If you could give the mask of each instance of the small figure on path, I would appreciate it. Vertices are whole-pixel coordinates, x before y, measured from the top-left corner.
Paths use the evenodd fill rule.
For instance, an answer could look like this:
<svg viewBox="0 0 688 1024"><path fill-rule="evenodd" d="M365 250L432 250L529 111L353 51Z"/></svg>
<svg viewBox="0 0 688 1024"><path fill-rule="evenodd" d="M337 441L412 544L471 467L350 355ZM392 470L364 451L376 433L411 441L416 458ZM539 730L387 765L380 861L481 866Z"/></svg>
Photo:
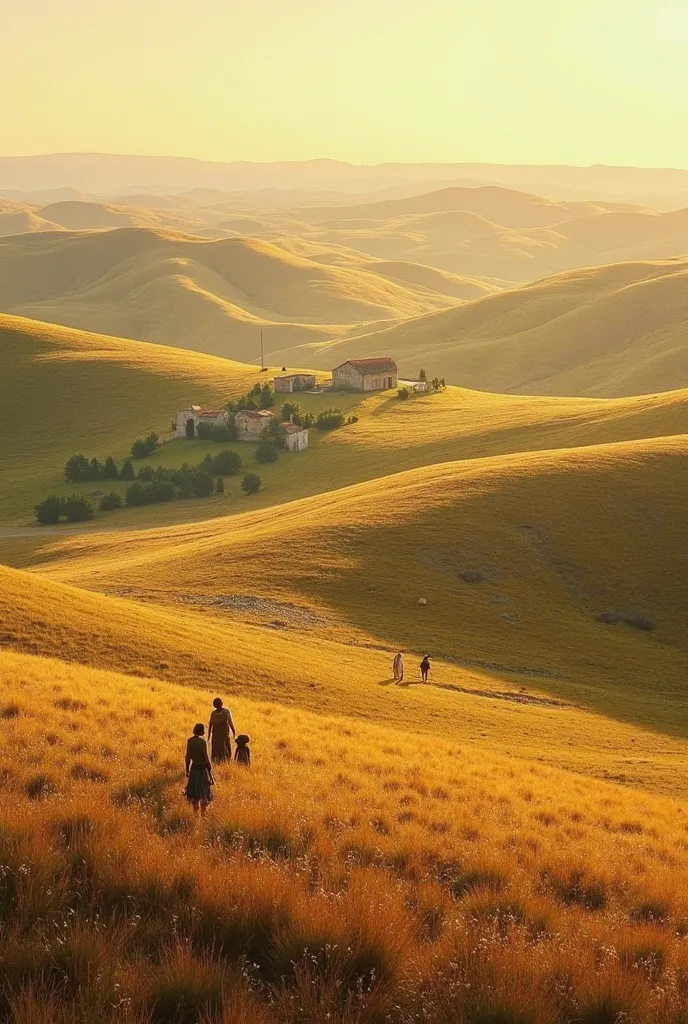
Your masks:
<svg viewBox="0 0 688 1024"><path fill-rule="evenodd" d="M230 710L223 707L223 700L217 696L213 701L214 709L209 718L208 737L211 744L211 757L213 763L218 764L231 759L231 752L230 729L233 736L237 735Z"/></svg>
<svg viewBox="0 0 688 1024"><path fill-rule="evenodd" d="M393 660L393 673L395 682L399 682L403 681L404 675L404 667L403 658L401 652L398 652Z"/></svg>
<svg viewBox="0 0 688 1024"><path fill-rule="evenodd" d="M235 737L236 750L235 751L234 759L237 764L247 767L251 766L251 756L249 748L250 737L245 734L241 734Z"/></svg>
<svg viewBox="0 0 688 1024"><path fill-rule="evenodd" d="M205 730L203 723L197 723L193 729L193 735L188 739L186 748L185 763L187 782L185 790L185 796L192 804L195 815L200 811L204 817L209 803L213 798L211 786L215 784L210 761L208 757L207 743L203 737Z"/></svg>
<svg viewBox="0 0 688 1024"><path fill-rule="evenodd" d="M429 656L426 654L420 664L420 669L422 681L424 683L426 683L428 679L428 675L431 667L430 662Z"/></svg>

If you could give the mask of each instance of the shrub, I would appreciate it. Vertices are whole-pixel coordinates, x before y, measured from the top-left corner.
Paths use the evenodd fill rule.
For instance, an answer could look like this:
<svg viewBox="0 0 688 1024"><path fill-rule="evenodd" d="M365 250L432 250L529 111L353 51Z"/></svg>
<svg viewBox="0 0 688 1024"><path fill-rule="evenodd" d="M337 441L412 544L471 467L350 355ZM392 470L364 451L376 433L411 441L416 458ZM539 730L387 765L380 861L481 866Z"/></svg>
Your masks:
<svg viewBox="0 0 688 1024"><path fill-rule="evenodd" d="M215 484L212 476L207 473L201 471L197 471L192 474L189 482L192 495L199 498L208 497L213 494Z"/></svg>
<svg viewBox="0 0 688 1024"><path fill-rule="evenodd" d="M265 437L259 443L256 449L256 460L261 463L270 463L275 462L278 456L278 449L275 443L272 439Z"/></svg>
<svg viewBox="0 0 688 1024"><path fill-rule="evenodd" d="M651 631L655 629L656 625L653 621L646 617L641 615L631 616L624 619L625 624L635 629L645 631Z"/></svg>
<svg viewBox="0 0 688 1024"><path fill-rule="evenodd" d="M136 458L143 458L150 454L158 447L159 439L158 435L154 433L150 433L145 439L139 439L134 442L131 449L132 456Z"/></svg>
<svg viewBox="0 0 688 1024"><path fill-rule="evenodd" d="M48 497L38 504L34 509L37 521L42 525L52 525L57 523L63 513L63 500L54 495Z"/></svg>
<svg viewBox="0 0 688 1024"><path fill-rule="evenodd" d="M237 452L227 449L220 452L213 460L213 472L221 476L230 475L235 475L240 471L242 463L241 457Z"/></svg>
<svg viewBox="0 0 688 1024"><path fill-rule="evenodd" d="M216 443L231 441L236 439L236 427L230 424L224 425L218 425L207 423L199 423L196 432L197 437L202 440L209 440Z"/></svg>
<svg viewBox="0 0 688 1024"><path fill-rule="evenodd" d="M64 470L65 480L68 482L76 482L88 479L89 467L89 461L83 454L77 454L69 458L65 464Z"/></svg>
<svg viewBox="0 0 688 1024"><path fill-rule="evenodd" d="M333 407L319 413L315 422L316 427L321 430L330 430L338 428L344 424L345 418L343 412L338 407Z"/></svg>
<svg viewBox="0 0 688 1024"><path fill-rule="evenodd" d="M419 380L422 381L426 381L427 377L426 372L424 368L421 368L419 372Z"/></svg>
<svg viewBox="0 0 688 1024"><path fill-rule="evenodd" d="M254 411L258 409L258 406L256 402L253 398L248 398L245 403L245 409L247 410Z"/></svg>
<svg viewBox="0 0 688 1024"><path fill-rule="evenodd" d="M256 383L250 390L248 393L248 397L256 397L260 396L261 390L261 383Z"/></svg>
<svg viewBox="0 0 688 1024"><path fill-rule="evenodd" d="M124 462L120 471L119 478L122 480L130 481L135 479L135 471L131 459L127 458Z"/></svg>
<svg viewBox="0 0 688 1024"><path fill-rule="evenodd" d="M108 494L103 496L99 504L100 511L105 512L117 509L122 507L122 499L119 493L113 491Z"/></svg>
<svg viewBox="0 0 688 1024"><path fill-rule="evenodd" d="M118 479L119 473L116 463L112 456L108 455L105 461L102 475L104 479Z"/></svg>
<svg viewBox="0 0 688 1024"><path fill-rule="evenodd" d="M260 489L262 482L260 477L256 473L248 472L243 478L241 484L242 489L247 494L254 494Z"/></svg>
<svg viewBox="0 0 688 1024"><path fill-rule="evenodd" d="M148 493L149 502L155 503L169 501L176 497L176 488L171 482L164 480L157 480L152 483L146 489Z"/></svg>
<svg viewBox="0 0 688 1024"><path fill-rule="evenodd" d="M225 490L224 479L220 476L217 480L216 485L216 493L223 494Z"/></svg>
<svg viewBox="0 0 688 1024"><path fill-rule="evenodd" d="M399 399L404 400L408 399L410 394L408 388L403 387L398 390L397 394Z"/></svg>
<svg viewBox="0 0 688 1024"><path fill-rule="evenodd" d="M103 475L103 467L97 458L93 457L89 462L88 474L86 479L100 479Z"/></svg>
<svg viewBox="0 0 688 1024"><path fill-rule="evenodd" d="M137 478L142 481L149 482L153 479L154 475L154 468L151 466L145 466L140 468L137 474Z"/></svg>
<svg viewBox="0 0 688 1024"><path fill-rule="evenodd" d="M303 415L303 411L297 402L285 401L281 407L281 417L283 421L287 421L291 417L295 423L301 423L301 418Z"/></svg>
<svg viewBox="0 0 688 1024"><path fill-rule="evenodd" d="M86 496L73 494L67 497L64 501L64 512L69 522L83 522L92 519L95 515L95 510L91 502Z"/></svg>
<svg viewBox="0 0 688 1024"><path fill-rule="evenodd" d="M266 409L272 407L274 404L274 396L268 384L264 384L260 390L259 401L259 405L261 409Z"/></svg>
<svg viewBox="0 0 688 1024"><path fill-rule="evenodd" d="M144 505L148 503L149 499L148 489L138 482L133 482L127 489L125 495L125 501L126 505L132 507Z"/></svg>

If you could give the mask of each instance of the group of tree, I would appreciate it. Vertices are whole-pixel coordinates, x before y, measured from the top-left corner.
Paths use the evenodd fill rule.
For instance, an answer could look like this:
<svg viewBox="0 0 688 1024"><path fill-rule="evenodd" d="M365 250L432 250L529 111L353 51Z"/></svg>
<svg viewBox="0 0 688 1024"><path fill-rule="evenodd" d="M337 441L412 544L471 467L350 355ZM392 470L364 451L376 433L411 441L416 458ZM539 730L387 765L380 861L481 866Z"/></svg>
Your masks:
<svg viewBox="0 0 688 1024"><path fill-rule="evenodd" d="M65 481L70 482L77 482L104 479L116 479L120 476L117 466L112 456L108 456L103 464L96 457L89 459L81 453L68 458L64 468Z"/></svg>
<svg viewBox="0 0 688 1024"><path fill-rule="evenodd" d="M436 377L428 382L427 375L425 369L421 368L419 374L419 379L421 382L428 383L431 391L438 392L442 388L446 387L445 379ZM412 392L408 387L403 386L397 390L397 397L402 400L406 400L411 396Z"/></svg>
<svg viewBox="0 0 688 1024"><path fill-rule="evenodd" d="M264 384L256 383L246 395L242 396L238 399L228 402L226 406L227 410L230 414L245 410L269 409L274 405L275 399L274 393L269 384L265 383Z"/></svg>
<svg viewBox="0 0 688 1024"><path fill-rule="evenodd" d="M151 432L146 438L136 440L132 445L131 450L131 454L135 459L144 458L152 454L159 446L159 436L155 433Z"/></svg>
<svg viewBox="0 0 688 1024"><path fill-rule="evenodd" d="M196 437L200 440L205 440L217 443L229 442L237 440L237 429L232 420L226 424L216 424L200 422L196 428Z"/></svg>
<svg viewBox="0 0 688 1024"><path fill-rule="evenodd" d="M83 495L74 494L64 497L53 495L46 498L35 507L36 520L43 525L54 525L64 518L71 522L80 522L87 521L93 518L95 514L95 508L89 499Z"/></svg>

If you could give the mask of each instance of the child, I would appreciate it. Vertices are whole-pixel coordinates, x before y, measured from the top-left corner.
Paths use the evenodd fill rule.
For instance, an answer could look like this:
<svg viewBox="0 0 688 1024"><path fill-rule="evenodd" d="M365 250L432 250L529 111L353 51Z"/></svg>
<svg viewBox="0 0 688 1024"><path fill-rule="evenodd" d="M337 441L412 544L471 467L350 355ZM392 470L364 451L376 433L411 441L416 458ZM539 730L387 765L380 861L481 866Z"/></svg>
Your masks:
<svg viewBox="0 0 688 1024"><path fill-rule="evenodd" d="M250 741L250 737L245 734L241 734L235 737L236 750L234 758L236 763L249 768L251 764L251 757L248 745Z"/></svg>

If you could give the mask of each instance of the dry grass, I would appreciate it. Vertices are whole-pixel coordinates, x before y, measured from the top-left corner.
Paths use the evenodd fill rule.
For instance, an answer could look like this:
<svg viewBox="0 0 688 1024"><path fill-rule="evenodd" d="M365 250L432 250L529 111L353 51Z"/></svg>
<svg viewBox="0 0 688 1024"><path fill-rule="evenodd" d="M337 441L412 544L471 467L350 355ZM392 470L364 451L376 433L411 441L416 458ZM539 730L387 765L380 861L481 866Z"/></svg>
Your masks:
<svg viewBox="0 0 688 1024"><path fill-rule="evenodd" d="M208 714L208 693L145 679L138 680L27 656L1 655L2 694L19 711L3 721L0 901L2 991L0 1018L17 1022L87 1019L181 1022L267 1021L358 1021L565 1022L576 1020L681 1021L686 992L686 808L676 801L644 795L438 739L416 751L405 734L359 723L353 733L346 721L239 699L231 702L237 721L253 735L254 767L250 772L229 768L218 771L217 797L205 822L195 823L182 798L181 752L191 724Z"/></svg>

